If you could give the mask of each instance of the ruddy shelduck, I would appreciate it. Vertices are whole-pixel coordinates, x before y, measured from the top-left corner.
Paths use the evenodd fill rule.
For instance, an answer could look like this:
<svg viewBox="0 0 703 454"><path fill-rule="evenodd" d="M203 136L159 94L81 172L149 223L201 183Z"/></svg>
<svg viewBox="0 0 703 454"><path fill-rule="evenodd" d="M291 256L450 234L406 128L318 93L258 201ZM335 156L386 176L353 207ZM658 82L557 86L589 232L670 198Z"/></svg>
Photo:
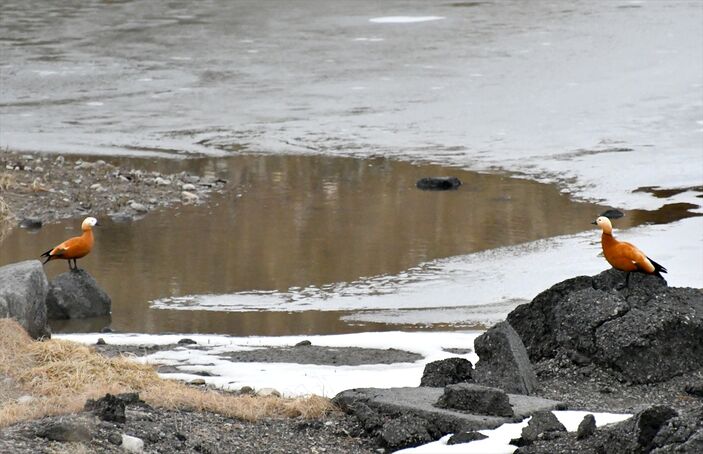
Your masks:
<svg viewBox="0 0 703 454"><path fill-rule="evenodd" d="M70 238L52 249L42 254L41 257L47 257L43 264L55 259L63 259L68 260L69 270L77 270L77 259L84 257L91 252L94 242L92 227L98 225L97 219L93 217L87 217L82 223L81 227L83 232L81 236ZM71 266L71 260L73 260L74 267Z"/></svg>
<svg viewBox="0 0 703 454"><path fill-rule="evenodd" d="M668 271L664 267L648 257L640 250L632 244L616 240L613 235L613 228L610 219L604 216L600 216L593 223L600 227L602 231L601 241L603 252L605 258L611 266L619 270L627 272L625 286L629 286L629 280L630 272L636 271L648 274L652 274L662 277L660 273L665 273Z"/></svg>

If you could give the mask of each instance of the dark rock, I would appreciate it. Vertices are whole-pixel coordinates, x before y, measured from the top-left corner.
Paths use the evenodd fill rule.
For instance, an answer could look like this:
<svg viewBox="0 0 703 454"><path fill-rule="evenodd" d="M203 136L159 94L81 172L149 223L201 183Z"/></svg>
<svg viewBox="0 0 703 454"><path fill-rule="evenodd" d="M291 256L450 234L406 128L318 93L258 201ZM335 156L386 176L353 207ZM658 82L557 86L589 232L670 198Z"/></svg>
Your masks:
<svg viewBox="0 0 703 454"><path fill-rule="evenodd" d="M463 432L452 435L447 442L448 445L467 443L488 438L487 436L475 431L469 432Z"/></svg>
<svg viewBox="0 0 703 454"><path fill-rule="evenodd" d="M528 445L540 439L552 439L556 438L553 432L566 432L566 428L562 425L551 411L542 411L534 413L527 426L523 428L521 435L517 442L518 447Z"/></svg>
<svg viewBox="0 0 703 454"><path fill-rule="evenodd" d="M47 321L47 311L45 302L49 289L49 285L41 263L36 260L29 260L0 267L0 318L13 318L35 339L50 337L50 330Z"/></svg>
<svg viewBox="0 0 703 454"><path fill-rule="evenodd" d="M634 425L637 444L647 453L654 447L653 442L659 431L666 423L670 419L678 415L674 409L666 406L653 406L639 413L632 418L631 424Z"/></svg>
<svg viewBox="0 0 703 454"><path fill-rule="evenodd" d="M67 272L59 275L51 281L50 288L46 302L49 319L68 319L93 317L109 315L111 308L111 299L97 284L93 277L84 270L80 269Z"/></svg>
<svg viewBox="0 0 703 454"><path fill-rule="evenodd" d="M508 321L522 338L533 362L563 354L581 366L590 360L599 367L604 367L617 373L624 379L637 384L660 382L690 371L700 369L703 364L703 296L703 290L688 288L669 288L663 279L653 275L631 273L629 288L618 290L625 279L625 273L612 269L593 277L583 276L564 281L541 293L529 304L519 306L508 315ZM473 376L477 382L483 357L477 349L480 358Z"/></svg>
<svg viewBox="0 0 703 454"><path fill-rule="evenodd" d="M427 429L428 421L422 418L410 415L402 415L401 417L387 421L379 431L379 435L384 446L392 450L398 450L417 446L431 442L433 438Z"/></svg>
<svg viewBox="0 0 703 454"><path fill-rule="evenodd" d="M506 393L499 389L464 383L460 383L446 386L443 394L437 402L437 406L441 408L446 408L464 411L476 414L508 417L512 417L514 413Z"/></svg>
<svg viewBox="0 0 703 454"><path fill-rule="evenodd" d="M533 393L537 385L537 380L525 347L520 337L508 322L500 322L475 339L474 346L475 350L480 359L477 364L473 376L476 383L500 388L507 392L528 395Z"/></svg>
<svg viewBox="0 0 703 454"><path fill-rule="evenodd" d="M106 341L102 338L98 338L98 341L97 339L96 345L106 345Z"/></svg>
<svg viewBox="0 0 703 454"><path fill-rule="evenodd" d="M84 442L93 439L87 423L81 420L59 420L49 422L39 427L36 432L37 436L48 440L60 442Z"/></svg>
<svg viewBox="0 0 703 454"><path fill-rule="evenodd" d="M582 421L579 425L577 431L577 439L581 440L586 438L590 436L595 433L596 429L596 423L595 418L592 414L588 414L584 416Z"/></svg>
<svg viewBox="0 0 703 454"><path fill-rule="evenodd" d="M140 398L139 393L135 392L129 392L125 393L121 393L115 396L118 399L122 401L126 405L136 404L140 404L144 402Z"/></svg>
<svg viewBox="0 0 703 454"><path fill-rule="evenodd" d="M87 400L85 406L85 411L90 411L97 415L101 420L122 423L126 422L125 409L125 402L121 399L108 393L103 397L96 400L90 399Z"/></svg>
<svg viewBox="0 0 703 454"><path fill-rule="evenodd" d="M187 440L187 436L184 434L180 432L176 432L175 435L176 439L177 439L180 441L185 441Z"/></svg>
<svg viewBox="0 0 703 454"><path fill-rule="evenodd" d="M109 327L103 327L100 331L100 333L111 333L114 331Z"/></svg>
<svg viewBox="0 0 703 454"><path fill-rule="evenodd" d="M41 219L37 218L23 218L19 223L19 227L23 229L33 230L37 230L42 228L43 223Z"/></svg>
<svg viewBox="0 0 703 454"><path fill-rule="evenodd" d="M362 402L357 402L352 405L351 411L359 421L359 422L366 432L371 433L382 427L384 420L376 411L372 410L369 406Z"/></svg>
<svg viewBox="0 0 703 454"><path fill-rule="evenodd" d="M116 432L111 432L108 436L107 440L112 444L118 446L122 444L122 438L121 434Z"/></svg>
<svg viewBox="0 0 703 454"><path fill-rule="evenodd" d="M304 341L301 341L294 345L296 346L294 347L310 346L312 345L311 341L307 340L302 340Z"/></svg>
<svg viewBox="0 0 703 454"><path fill-rule="evenodd" d="M703 382L700 382L696 383L692 383L685 386L685 391L689 394L696 397L703 398Z"/></svg>
<svg viewBox="0 0 703 454"><path fill-rule="evenodd" d="M600 214L600 215L608 218L612 220L620 218L624 216L624 214L622 211L615 209L609 209Z"/></svg>
<svg viewBox="0 0 703 454"><path fill-rule="evenodd" d="M250 386L246 386L246 385L239 389L239 394L244 395L254 395L256 394L255 390Z"/></svg>
<svg viewBox="0 0 703 454"><path fill-rule="evenodd" d="M180 345L192 345L197 344L197 342L189 338L182 338L184 339L180 339L177 343Z"/></svg>
<svg viewBox="0 0 703 454"><path fill-rule="evenodd" d="M416 186L418 189L427 190L454 190L461 186L462 182L456 177L425 177L417 181Z"/></svg>
<svg viewBox="0 0 703 454"><path fill-rule="evenodd" d="M451 384L467 382L471 382L473 369L471 362L464 358L453 357L428 363L424 369L420 384L420 386L441 387Z"/></svg>

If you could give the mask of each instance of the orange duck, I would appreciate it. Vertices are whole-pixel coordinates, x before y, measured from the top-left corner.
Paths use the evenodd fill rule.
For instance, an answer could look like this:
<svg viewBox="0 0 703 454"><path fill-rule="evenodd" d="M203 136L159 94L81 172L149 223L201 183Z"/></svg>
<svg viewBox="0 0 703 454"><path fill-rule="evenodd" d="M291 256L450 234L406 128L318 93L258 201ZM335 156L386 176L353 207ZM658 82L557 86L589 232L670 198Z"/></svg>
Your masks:
<svg viewBox="0 0 703 454"><path fill-rule="evenodd" d="M69 269L73 270L77 270L77 259L84 257L91 252L94 242L92 227L98 225L97 219L93 217L88 217L83 221L81 226L83 233L81 236L70 238L52 249L42 254L41 257L47 257L43 264L55 259L63 259L68 260ZM71 266L71 260L73 260L74 266Z"/></svg>
<svg viewBox="0 0 703 454"><path fill-rule="evenodd" d="M601 241L604 255L609 264L616 269L627 272L624 286L629 286L629 280L630 272L634 271L652 274L662 277L661 273L667 273L665 268L648 257L640 250L630 243L617 241L612 234L613 229L610 219L604 216L600 216L592 223L599 226L602 230L602 234Z"/></svg>

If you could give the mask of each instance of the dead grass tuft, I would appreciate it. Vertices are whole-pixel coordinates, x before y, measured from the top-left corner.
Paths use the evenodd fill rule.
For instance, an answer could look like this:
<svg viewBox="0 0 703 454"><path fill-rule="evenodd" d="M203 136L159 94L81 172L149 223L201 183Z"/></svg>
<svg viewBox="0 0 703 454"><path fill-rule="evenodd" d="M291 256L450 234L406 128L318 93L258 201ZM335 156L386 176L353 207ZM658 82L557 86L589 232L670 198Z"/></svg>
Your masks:
<svg viewBox="0 0 703 454"><path fill-rule="evenodd" d="M135 391L150 405L163 408L208 411L244 420L253 421L263 417L293 417L316 418L328 413L333 408L329 399L317 396L293 399L276 397L238 396L214 390L192 388L178 382L161 379L151 366L138 363L126 357L108 358L83 345L63 340L33 341L17 322L0 318L0 373L13 378L25 391L37 399L28 404L21 404L14 400L0 403L0 428L16 422L45 416L72 413L82 409L86 399L99 397L109 392L114 394Z"/></svg>

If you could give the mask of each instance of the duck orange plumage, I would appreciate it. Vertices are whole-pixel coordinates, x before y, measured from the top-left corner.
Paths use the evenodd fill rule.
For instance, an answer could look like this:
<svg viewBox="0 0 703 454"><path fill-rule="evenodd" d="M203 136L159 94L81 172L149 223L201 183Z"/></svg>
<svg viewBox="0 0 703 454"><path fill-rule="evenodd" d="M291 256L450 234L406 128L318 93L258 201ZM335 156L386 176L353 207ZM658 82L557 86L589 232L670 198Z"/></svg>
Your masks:
<svg viewBox="0 0 703 454"><path fill-rule="evenodd" d="M601 241L604 255L609 264L616 269L627 272L626 285L629 281L629 272L636 271L656 275L662 278L661 273L667 273L665 268L648 257L640 250L632 244L625 242L620 242L614 238L612 225L610 219L604 216L599 216L594 223L602 229Z"/></svg>
<svg viewBox="0 0 703 454"><path fill-rule="evenodd" d="M81 226L83 233L81 236L70 238L52 249L42 254L41 257L46 257L44 264L55 259L63 259L68 260L70 270L78 269L77 264L77 259L84 257L91 252L94 242L92 227L98 225L97 219L93 217L88 217L83 221ZM73 259L74 267L70 266Z"/></svg>

